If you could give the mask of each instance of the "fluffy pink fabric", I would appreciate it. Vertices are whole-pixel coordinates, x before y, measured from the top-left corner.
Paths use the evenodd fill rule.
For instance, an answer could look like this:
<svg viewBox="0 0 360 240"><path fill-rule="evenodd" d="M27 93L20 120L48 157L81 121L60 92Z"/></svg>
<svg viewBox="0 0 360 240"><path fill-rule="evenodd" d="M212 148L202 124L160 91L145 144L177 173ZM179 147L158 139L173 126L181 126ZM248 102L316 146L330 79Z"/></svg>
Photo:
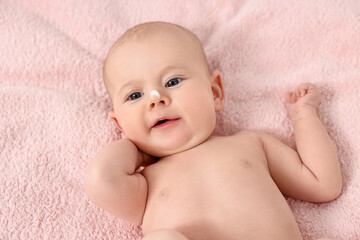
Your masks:
<svg viewBox="0 0 360 240"><path fill-rule="evenodd" d="M76 0L2 0L0 4L0 130L0 239L141 239L141 230L100 210L87 199L83 187L83 178L87 164L96 151L108 142L118 138L118 133L107 115L110 105L101 78L102 62L106 53L116 38L128 28L141 22L159 20L180 24L194 31L204 43L211 67L222 71L227 97L226 109L218 116L217 134L230 134L243 129L256 129L271 133L291 146L295 145L282 100L283 94L302 82L309 81L318 85L323 95L319 113L326 127L338 146L344 179L344 188L341 197L331 203L315 204L292 199L288 200L306 240L325 236L348 240L360 239L360 137L360 2L356 0L308 0L240 1L234 0L192 1L160 0L156 1Z"/></svg>

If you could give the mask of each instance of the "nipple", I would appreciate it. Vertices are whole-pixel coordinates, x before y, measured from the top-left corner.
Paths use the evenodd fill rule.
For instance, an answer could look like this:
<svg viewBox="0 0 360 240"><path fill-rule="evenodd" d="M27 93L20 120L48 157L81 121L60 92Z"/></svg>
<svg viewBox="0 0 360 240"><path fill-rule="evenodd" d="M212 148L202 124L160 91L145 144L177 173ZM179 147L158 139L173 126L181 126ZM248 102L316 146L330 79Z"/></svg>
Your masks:
<svg viewBox="0 0 360 240"><path fill-rule="evenodd" d="M156 90L152 90L150 93L150 98L153 99L160 99L160 95L158 91Z"/></svg>

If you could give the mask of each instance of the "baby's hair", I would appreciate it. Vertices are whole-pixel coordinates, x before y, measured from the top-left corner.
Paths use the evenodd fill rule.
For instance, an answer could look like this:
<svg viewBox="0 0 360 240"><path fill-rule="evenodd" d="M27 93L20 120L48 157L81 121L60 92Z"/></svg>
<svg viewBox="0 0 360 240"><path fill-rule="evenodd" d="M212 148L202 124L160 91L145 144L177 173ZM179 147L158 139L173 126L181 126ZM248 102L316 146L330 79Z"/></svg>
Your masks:
<svg viewBox="0 0 360 240"><path fill-rule="evenodd" d="M165 22L147 22L136 25L128 30L118 38L116 42L112 46L104 62L103 67L103 78L105 86L111 98L112 98L109 89L109 82L106 75L106 64L113 50L123 46L124 45L129 42L140 41L148 39L153 35L158 34L169 32L177 32L186 36L190 39L189 40L195 44L196 48L200 49L200 54L201 59L203 59L207 69L209 72L206 56L204 52L202 44L198 37L194 33L187 29L179 25L171 23Z"/></svg>
<svg viewBox="0 0 360 240"><path fill-rule="evenodd" d="M201 45L201 43L197 36L193 33L187 29L179 25L171 23L165 22L145 22L147 23L142 23L135 26L129 29L122 35L118 39L114 44L113 47L118 47L126 43L126 42L135 41L146 39L152 35L157 33L161 33L174 31L178 31L184 33L193 40Z"/></svg>

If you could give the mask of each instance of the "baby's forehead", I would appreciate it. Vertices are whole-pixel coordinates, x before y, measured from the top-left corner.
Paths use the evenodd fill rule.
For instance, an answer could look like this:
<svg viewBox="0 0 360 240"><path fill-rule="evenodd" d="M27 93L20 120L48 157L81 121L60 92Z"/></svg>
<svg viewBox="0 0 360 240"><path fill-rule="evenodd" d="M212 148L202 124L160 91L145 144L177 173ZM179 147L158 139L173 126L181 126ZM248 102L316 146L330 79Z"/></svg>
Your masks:
<svg viewBox="0 0 360 240"><path fill-rule="evenodd" d="M145 54L148 56L153 56L158 59L160 52L179 61L182 59L178 56L187 56L186 62L188 62L190 57L193 63L200 62L207 65L206 57L200 40L179 30L172 29L171 31L157 31L150 33L142 33L140 38L137 34L136 38L130 37L122 40L113 46L112 50L109 52L104 68L108 68L106 65L112 66L113 64L118 65L120 61L126 65L132 63L132 60L138 60L133 57ZM195 59L200 61L195 61Z"/></svg>
<svg viewBox="0 0 360 240"><path fill-rule="evenodd" d="M201 42L196 35L187 29L175 24L159 22L153 23L146 23L138 25L126 31L114 44L110 50L104 63L103 74L105 85L107 89L110 87L109 82L109 76L107 72L107 65L113 65L120 59L124 60L121 53L124 51L128 53L132 48L138 44L151 44L152 39L158 40L166 43L179 42L183 44L176 45L178 51L189 52L194 61L196 57L206 69L208 69L206 57ZM126 59L127 62L130 59ZM110 62L114 63L109 64Z"/></svg>

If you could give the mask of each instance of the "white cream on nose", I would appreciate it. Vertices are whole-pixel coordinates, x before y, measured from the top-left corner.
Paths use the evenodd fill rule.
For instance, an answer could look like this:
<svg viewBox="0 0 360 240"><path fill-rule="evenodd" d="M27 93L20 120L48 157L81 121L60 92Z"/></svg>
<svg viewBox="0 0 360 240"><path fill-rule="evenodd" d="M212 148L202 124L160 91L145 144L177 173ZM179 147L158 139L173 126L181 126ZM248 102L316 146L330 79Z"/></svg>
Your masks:
<svg viewBox="0 0 360 240"><path fill-rule="evenodd" d="M156 90L152 90L150 93L150 98L153 99L160 99L160 95L158 91Z"/></svg>

